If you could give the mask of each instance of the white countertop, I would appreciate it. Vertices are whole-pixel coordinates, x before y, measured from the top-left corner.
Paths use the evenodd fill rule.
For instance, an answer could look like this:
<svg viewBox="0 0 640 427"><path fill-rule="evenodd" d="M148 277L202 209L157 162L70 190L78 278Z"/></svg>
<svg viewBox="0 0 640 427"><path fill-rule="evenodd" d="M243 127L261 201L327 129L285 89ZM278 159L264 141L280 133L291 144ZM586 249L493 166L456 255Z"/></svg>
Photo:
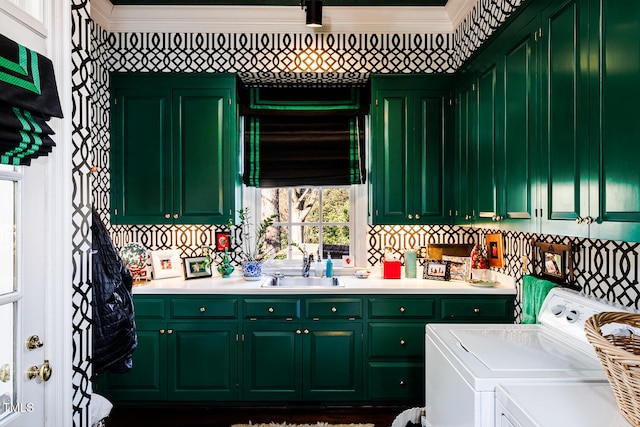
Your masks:
<svg viewBox="0 0 640 427"><path fill-rule="evenodd" d="M457 280L445 281L418 279L384 279L376 272L380 269L375 267L368 269L372 272L368 279L359 279L353 274L339 274L346 286L342 287L310 287L306 288L298 287L294 288L286 287L262 287L263 283L271 278L265 275L261 281L245 281L239 273L234 273L230 278L221 278L218 274L211 277L186 280L182 277L160 279L134 285L132 293L136 295L149 294L293 294L330 294L334 295L345 294L484 294L516 295L515 279L505 275L491 271L488 280L495 280L499 282L495 287L489 288L475 287L466 282Z"/></svg>

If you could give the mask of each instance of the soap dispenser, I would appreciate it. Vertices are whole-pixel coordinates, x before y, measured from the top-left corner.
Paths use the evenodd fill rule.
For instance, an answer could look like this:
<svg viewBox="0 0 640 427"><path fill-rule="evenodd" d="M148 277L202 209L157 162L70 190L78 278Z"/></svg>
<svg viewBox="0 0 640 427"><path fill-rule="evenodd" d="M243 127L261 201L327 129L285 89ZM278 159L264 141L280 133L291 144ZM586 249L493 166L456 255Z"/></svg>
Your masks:
<svg viewBox="0 0 640 427"><path fill-rule="evenodd" d="M328 257L326 261L326 263L325 274L327 278L333 277L333 261L332 261L330 253L327 254Z"/></svg>
<svg viewBox="0 0 640 427"><path fill-rule="evenodd" d="M322 277L323 275L324 266L321 258L321 254L319 253L318 252L317 261L313 264L316 264L314 266L317 278L318 277Z"/></svg>

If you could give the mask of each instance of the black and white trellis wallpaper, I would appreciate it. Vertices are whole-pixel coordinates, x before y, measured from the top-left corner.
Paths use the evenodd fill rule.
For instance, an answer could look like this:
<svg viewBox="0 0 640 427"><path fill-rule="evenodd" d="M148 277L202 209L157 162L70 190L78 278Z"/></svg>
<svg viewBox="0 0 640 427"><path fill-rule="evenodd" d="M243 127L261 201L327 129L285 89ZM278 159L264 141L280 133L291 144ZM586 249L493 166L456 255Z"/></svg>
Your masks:
<svg viewBox="0 0 640 427"><path fill-rule="evenodd" d="M320 78L320 84L358 84L371 73L451 73L456 71L515 9L528 0L479 0L453 34L226 34L204 33L109 33L91 21L88 11L90 0L72 0L73 50L73 195L74 255L73 296L73 413L74 426L89 426L88 404L91 390L91 289L90 236L91 206L97 210L101 219L111 229L115 244L120 247L129 241L138 241L151 249L179 248L184 256L194 255L202 244L212 242L217 228L209 226L112 226L109 222L109 194L110 182L109 159L109 71L169 72L236 72L245 84L309 84ZM520 258L530 253L530 238L558 243L571 241L576 249L574 256L577 280L588 294L638 307L638 244L511 232L505 232L507 266L503 271L519 280L522 276ZM376 264L385 245L391 244L397 249L418 245L425 240L441 243L483 242L485 230L442 225L419 227L389 226L368 228L369 263ZM315 48L322 48L322 57L315 56Z"/></svg>

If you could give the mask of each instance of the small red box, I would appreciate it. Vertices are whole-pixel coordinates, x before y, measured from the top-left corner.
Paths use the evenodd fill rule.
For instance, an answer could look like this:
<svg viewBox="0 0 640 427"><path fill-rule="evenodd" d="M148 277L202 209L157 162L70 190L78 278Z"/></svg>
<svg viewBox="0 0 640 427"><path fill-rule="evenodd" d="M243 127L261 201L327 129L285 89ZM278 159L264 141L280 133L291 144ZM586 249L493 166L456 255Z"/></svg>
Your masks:
<svg viewBox="0 0 640 427"><path fill-rule="evenodd" d="M386 261L384 260L382 261L383 271L383 279L401 279L401 268L402 262L399 260Z"/></svg>

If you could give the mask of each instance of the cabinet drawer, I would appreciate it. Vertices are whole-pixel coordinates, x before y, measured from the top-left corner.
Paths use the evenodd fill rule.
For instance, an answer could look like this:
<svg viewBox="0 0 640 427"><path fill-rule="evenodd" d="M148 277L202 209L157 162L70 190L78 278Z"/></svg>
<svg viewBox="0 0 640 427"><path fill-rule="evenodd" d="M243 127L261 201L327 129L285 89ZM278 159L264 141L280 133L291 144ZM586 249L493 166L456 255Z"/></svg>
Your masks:
<svg viewBox="0 0 640 427"><path fill-rule="evenodd" d="M134 297L134 310L136 319L153 319L160 320L165 318L166 309L165 300L163 297Z"/></svg>
<svg viewBox="0 0 640 427"><path fill-rule="evenodd" d="M369 298L369 318L420 318L431 319L435 317L436 309L436 302L435 298L416 298L409 300L404 298L400 299L380 298Z"/></svg>
<svg viewBox="0 0 640 427"><path fill-rule="evenodd" d="M441 298L441 316L442 320L451 321L470 321L477 322L496 321L511 322L513 319L513 303L511 298Z"/></svg>
<svg viewBox="0 0 640 427"><path fill-rule="evenodd" d="M237 299L233 298L203 298L171 298L171 319L177 319L181 318L234 319L238 318L238 308Z"/></svg>
<svg viewBox="0 0 640 427"><path fill-rule="evenodd" d="M417 363L369 363L368 368L368 385L369 399L374 400L397 400L422 402L424 393L424 364L415 362Z"/></svg>
<svg viewBox="0 0 640 427"><path fill-rule="evenodd" d="M422 358L424 357L425 324L421 323L369 323L369 357L389 357Z"/></svg>
<svg viewBox="0 0 640 427"><path fill-rule="evenodd" d="M267 299L244 299L244 318L259 318L263 319L268 318L272 318L276 319L281 318L285 318L300 319L300 299L273 298L269 298Z"/></svg>
<svg viewBox="0 0 640 427"><path fill-rule="evenodd" d="M347 318L362 318L362 301L357 298L315 298L307 300L306 306L306 314L307 318L314 318L323 319L338 318L342 319Z"/></svg>

